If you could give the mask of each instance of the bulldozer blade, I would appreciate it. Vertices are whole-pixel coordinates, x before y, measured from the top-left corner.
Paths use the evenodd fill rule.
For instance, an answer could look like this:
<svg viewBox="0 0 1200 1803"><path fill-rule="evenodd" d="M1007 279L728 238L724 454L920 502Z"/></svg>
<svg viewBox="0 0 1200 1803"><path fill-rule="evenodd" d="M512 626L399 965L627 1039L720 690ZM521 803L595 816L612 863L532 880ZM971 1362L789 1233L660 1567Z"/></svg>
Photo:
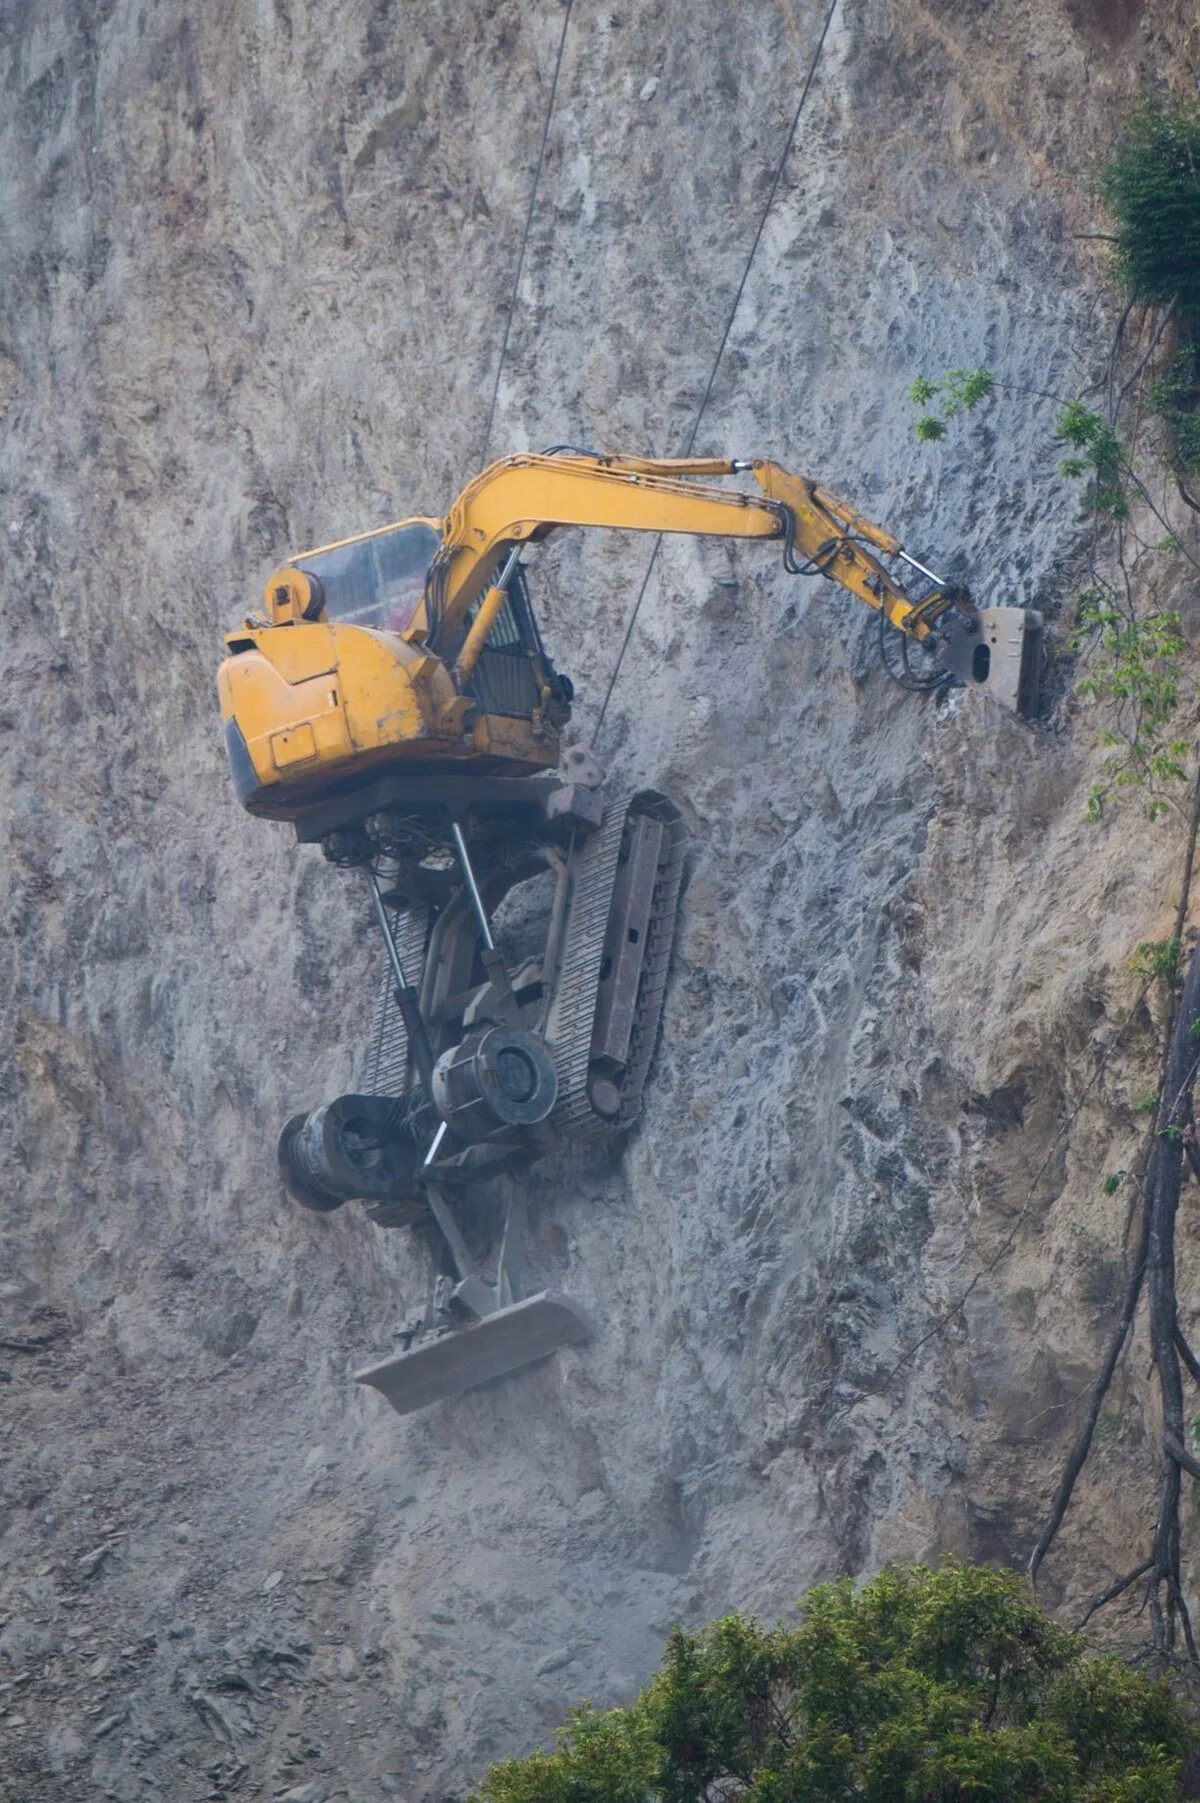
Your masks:
<svg viewBox="0 0 1200 1803"><path fill-rule="evenodd" d="M547 1357L564 1346L585 1341L590 1330L585 1316L567 1296L548 1290L496 1311L465 1327L442 1334L355 1373L355 1381L377 1389L400 1415L406 1414L453 1397Z"/></svg>

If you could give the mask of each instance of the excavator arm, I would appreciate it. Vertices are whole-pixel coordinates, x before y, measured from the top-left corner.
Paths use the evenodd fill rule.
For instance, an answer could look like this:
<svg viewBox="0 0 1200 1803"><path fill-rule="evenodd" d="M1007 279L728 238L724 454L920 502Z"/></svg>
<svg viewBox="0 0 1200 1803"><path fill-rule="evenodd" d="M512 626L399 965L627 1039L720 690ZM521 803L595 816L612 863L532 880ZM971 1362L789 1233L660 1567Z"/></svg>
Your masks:
<svg viewBox="0 0 1200 1803"><path fill-rule="evenodd" d="M739 538L776 538L876 608L902 629L915 608L862 543L863 539L892 557L902 555L901 543L821 487L766 461L529 455L511 457L486 468L457 497L443 522L442 542L431 568L427 590L437 631L452 636L491 575L513 549L565 525ZM749 471L762 489L761 496L700 483L696 477L726 476ZM927 632L918 618L910 629L916 637Z"/></svg>
<svg viewBox="0 0 1200 1803"><path fill-rule="evenodd" d="M442 521L412 520L295 558L267 581L264 599L272 626L325 619L321 589L307 565L360 543L405 535L432 545L421 600L413 606L403 637L443 662L458 693L464 693L505 603L508 578L522 547L566 526L781 541L785 568L794 574L822 575L856 596L901 634L902 673L892 670L905 687L930 688L950 676L989 692L1019 715L1036 711L1041 617L1020 607L977 608L966 589L940 578L906 550L900 540L815 481L796 475L773 461L714 458L660 459L574 452L513 455L488 466L460 492ZM933 586L914 599L880 559L902 560ZM936 668L925 678L909 669L907 644L922 643ZM752 475L760 493L718 486L711 478Z"/></svg>
<svg viewBox="0 0 1200 1803"><path fill-rule="evenodd" d="M1016 712L1031 712L1031 675L1039 618L1018 609L976 610L966 590L944 582L907 553L899 540L820 485L767 460L659 459L575 454L514 455L484 469L455 499L442 525L441 543L431 563L420 627L430 648L444 655L459 645L470 608L483 597L455 666L460 678L468 676L503 599L503 583L495 580L513 552L563 526L782 540L785 566L794 573L823 575L852 593L912 641L925 641L936 661L971 685L991 687ZM904 561L933 583L933 591L914 601L874 553ZM761 494L723 488L699 479L751 473Z"/></svg>

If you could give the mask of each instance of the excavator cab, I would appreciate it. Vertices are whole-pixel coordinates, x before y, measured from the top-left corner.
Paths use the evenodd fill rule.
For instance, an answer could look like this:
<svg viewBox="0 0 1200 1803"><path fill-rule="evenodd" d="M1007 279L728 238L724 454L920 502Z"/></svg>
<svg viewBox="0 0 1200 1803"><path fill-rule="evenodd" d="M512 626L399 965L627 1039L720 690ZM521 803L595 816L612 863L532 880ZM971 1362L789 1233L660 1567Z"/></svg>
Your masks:
<svg viewBox="0 0 1200 1803"><path fill-rule="evenodd" d="M428 621L425 606L429 571L441 541L436 523L418 519L374 531L291 559L288 566L304 574L312 585L312 607L324 621L402 635L413 629L435 644L441 661L454 666L479 617L483 599L473 602L454 631L442 632L440 621ZM502 603L494 613L472 669L460 687L483 713L531 721L544 702L548 685L559 700L569 703L572 686L554 670L544 648L531 605L524 571L517 562L508 572Z"/></svg>

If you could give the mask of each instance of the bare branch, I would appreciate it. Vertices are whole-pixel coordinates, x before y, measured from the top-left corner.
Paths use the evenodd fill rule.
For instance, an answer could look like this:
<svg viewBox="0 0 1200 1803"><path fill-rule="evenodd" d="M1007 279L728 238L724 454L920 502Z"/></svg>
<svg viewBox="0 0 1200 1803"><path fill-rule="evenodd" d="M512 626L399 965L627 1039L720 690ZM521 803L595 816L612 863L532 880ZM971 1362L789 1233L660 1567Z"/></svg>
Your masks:
<svg viewBox="0 0 1200 1803"><path fill-rule="evenodd" d="M1146 1162L1137 1176L1137 1193L1142 1197L1140 1238L1119 1317L1094 1386L1087 1415L1068 1457L1050 1513L1031 1555L1028 1568L1032 1582L1059 1530L1090 1448L1100 1411L1131 1328L1143 1285L1148 1296L1151 1355L1162 1404L1161 1464L1159 1509L1149 1560L1096 1599L1084 1616L1085 1621L1143 1574L1148 1574L1146 1597L1151 1617L1153 1646L1159 1653L1171 1653L1180 1628L1190 1660L1198 1656L1182 1587L1180 1555L1181 1473L1200 1480L1200 1459L1187 1450L1181 1362L1199 1384L1200 1366L1179 1326L1175 1262L1176 1225L1186 1151L1190 1162L1195 1140L1193 1092L1199 1065L1195 1036L1200 1020L1200 946L1192 949L1180 993L1172 983L1168 996L1158 1103ZM1175 943L1180 943L1188 912L1200 827L1200 770L1197 766L1174 930Z"/></svg>
<svg viewBox="0 0 1200 1803"><path fill-rule="evenodd" d="M1152 1568L1153 1558L1147 1558L1132 1570L1117 1580L1093 1600L1085 1612L1075 1624L1075 1632L1080 1631L1097 1611L1114 1600Z"/></svg>
<svg viewBox="0 0 1200 1803"><path fill-rule="evenodd" d="M1156 329L1152 335L1149 346L1132 373L1123 385L1117 397L1112 417L1114 423L1119 415L1126 397L1149 363L1174 315L1178 297L1176 294L1165 309Z"/></svg>
<svg viewBox="0 0 1200 1803"><path fill-rule="evenodd" d="M1124 473L1132 483L1153 515L1169 534L1175 536L1171 523L1161 512L1147 487L1127 460L1122 460L1122 468ZM1177 549L1196 569L1200 570L1200 560L1181 542L1177 541Z"/></svg>
<svg viewBox="0 0 1200 1803"><path fill-rule="evenodd" d="M1039 1569L1065 1517L1077 1480L1089 1453L1096 1425L1136 1311L1145 1272L1149 1237L1149 1212L1147 1208L1143 1213L1142 1234L1135 1261L1127 1286L1120 1316L1109 1342L1100 1371L1094 1384L1087 1414L1070 1452L1048 1517L1029 1559L1028 1571L1031 1582L1036 1584Z"/></svg>

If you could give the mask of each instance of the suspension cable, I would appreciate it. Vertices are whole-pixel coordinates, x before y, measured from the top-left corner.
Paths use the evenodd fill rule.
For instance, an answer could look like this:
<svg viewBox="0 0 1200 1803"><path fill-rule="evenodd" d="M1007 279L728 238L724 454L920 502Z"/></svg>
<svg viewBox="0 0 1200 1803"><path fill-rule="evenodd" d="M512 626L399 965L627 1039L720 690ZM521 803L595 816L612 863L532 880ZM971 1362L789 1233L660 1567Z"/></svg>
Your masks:
<svg viewBox="0 0 1200 1803"><path fill-rule="evenodd" d="M481 467L485 459L494 421L500 383L505 362L523 268L542 171L574 0L567 0L547 105L539 151L505 323L501 347L483 437L479 460Z"/></svg>
<svg viewBox="0 0 1200 1803"><path fill-rule="evenodd" d="M799 97L769 191L708 377L704 392L683 455L690 458L694 450L699 431L759 247L795 138L802 112L817 72L838 0L830 0L816 47ZM593 737L598 738L662 543L662 533L656 536L599 713Z"/></svg>

